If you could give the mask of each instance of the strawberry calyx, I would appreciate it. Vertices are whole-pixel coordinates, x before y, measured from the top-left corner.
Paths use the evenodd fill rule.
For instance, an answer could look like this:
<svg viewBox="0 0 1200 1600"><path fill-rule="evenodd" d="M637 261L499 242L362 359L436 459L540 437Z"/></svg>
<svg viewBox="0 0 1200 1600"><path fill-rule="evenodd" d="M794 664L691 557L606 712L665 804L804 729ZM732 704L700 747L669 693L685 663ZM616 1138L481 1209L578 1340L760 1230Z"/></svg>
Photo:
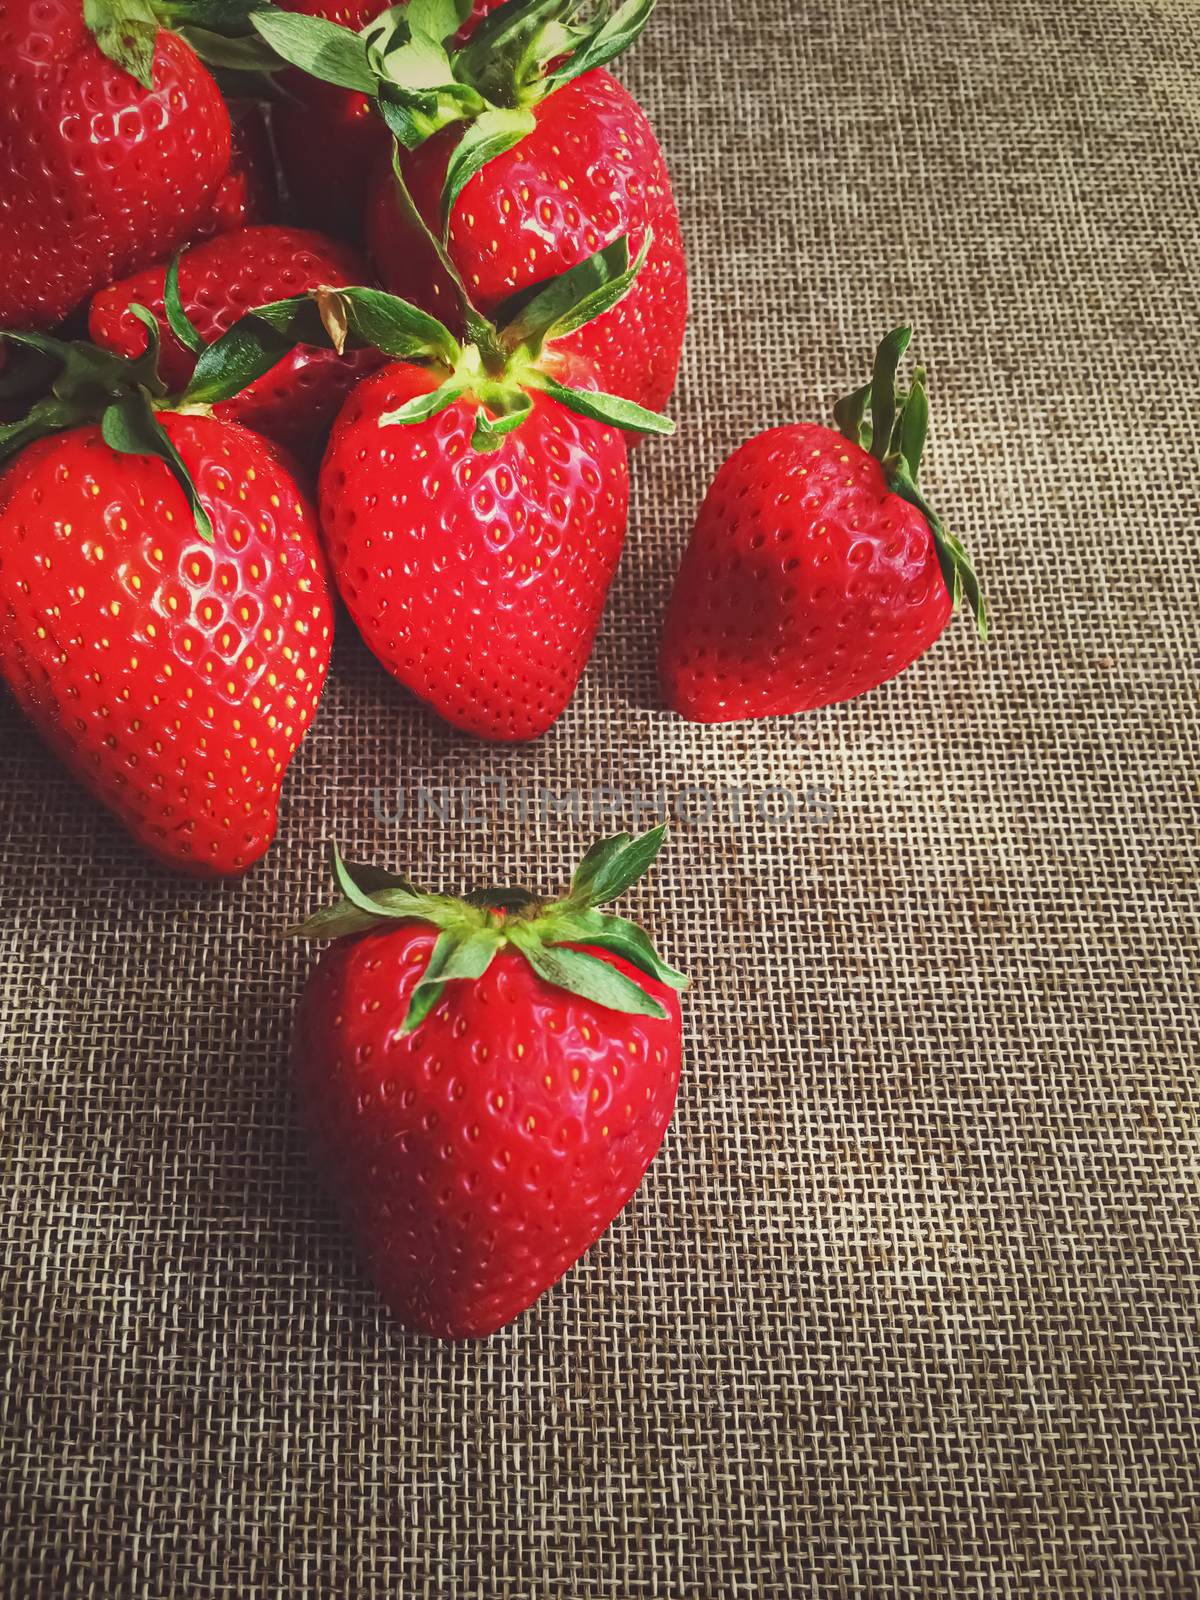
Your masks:
<svg viewBox="0 0 1200 1600"><path fill-rule="evenodd" d="M438 937L411 997L401 1031L413 1032L438 1004L449 982L479 980L504 947L518 952L542 981L619 1012L665 1018L666 1010L643 987L600 958L572 946L583 944L619 955L639 971L676 990L686 989L688 980L663 960L639 925L599 908L620 896L647 871L660 851L666 831L662 824L637 838L625 832L594 844L576 870L567 894L546 902L524 888L490 888L459 897L423 892L406 879L374 867L347 862L333 846L332 861L340 898L288 932L297 937L334 940L402 922L422 921L436 928Z"/></svg>
<svg viewBox="0 0 1200 1600"><path fill-rule="evenodd" d="M919 510L929 526L944 581L956 611L965 599L974 617L980 639L987 641L989 625L987 603L965 547L945 526L918 486L918 474L928 431L929 413L925 367L916 366L907 389L898 384L898 366L911 341L912 328L903 325L890 331L878 345L870 381L834 405L834 418L842 435L878 459L890 488Z"/></svg>
<svg viewBox="0 0 1200 1600"><path fill-rule="evenodd" d="M472 446L481 453L495 450L530 414L537 391L576 413L626 431L669 435L675 430L671 420L616 395L571 383L569 367L553 351L553 344L613 307L629 291L646 258L651 241L648 236L635 260L630 261L628 240L624 236L560 276L506 303L496 321L483 318L462 291L468 337L463 343L438 319L386 291L360 286L321 288L252 310L203 353L199 362L228 387L224 366L255 376L296 344L330 346L340 354L349 346L374 348L393 359L425 366L436 380L430 389L380 418L380 426L418 424L461 400L476 405ZM194 377L187 393L207 398L205 383ZM168 303L168 317L183 310Z"/></svg>
<svg viewBox="0 0 1200 1600"><path fill-rule="evenodd" d="M162 411L208 414L213 406L242 392L293 347L271 331L250 341L236 326L212 345L205 346L186 318L179 301L176 260L168 273L167 316L173 331L200 354L192 377L183 392L170 394L159 373L160 341L158 321L148 309L134 302L128 309L147 329L147 349L137 358L127 358L83 340L65 340L35 331L0 330L0 351L9 346L17 357L5 368L0 384L0 397L25 408L20 416L0 426L0 467L36 440L92 423L99 423L104 441L116 452L160 459L169 469L187 499L199 536L211 544L213 525L192 478L159 418Z"/></svg>
<svg viewBox="0 0 1200 1600"><path fill-rule="evenodd" d="M222 87L232 92L237 89L237 77L265 82L281 64L251 27L250 18L254 0L83 0L84 22L102 53L133 77L147 90L152 90L155 51L160 28L177 32L211 68L228 69L235 77L223 79Z"/></svg>
<svg viewBox="0 0 1200 1600"><path fill-rule="evenodd" d="M470 12L469 0L409 0L386 11L359 32L323 19L268 8L254 13L250 22L279 59L331 84L366 94L400 145L411 151L445 128L461 123L464 130L449 159L441 200L444 231L461 190L487 163L518 145L535 128L535 106L574 78L607 64L639 36L649 20L656 0L509 0L482 21L467 43L454 49L453 38Z"/></svg>

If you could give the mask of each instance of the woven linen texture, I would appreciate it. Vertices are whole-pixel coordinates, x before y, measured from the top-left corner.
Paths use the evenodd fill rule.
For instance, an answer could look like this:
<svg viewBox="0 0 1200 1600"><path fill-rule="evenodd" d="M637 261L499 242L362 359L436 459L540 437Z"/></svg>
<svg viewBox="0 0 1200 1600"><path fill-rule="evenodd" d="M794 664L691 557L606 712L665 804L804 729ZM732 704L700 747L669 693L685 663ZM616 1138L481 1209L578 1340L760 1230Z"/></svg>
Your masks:
<svg viewBox="0 0 1200 1600"><path fill-rule="evenodd" d="M770 1600L788 1596L1123 1597L1200 1594L1197 1518L1200 1315L1195 846L1200 719L1191 563L1200 529L1200 425L1196 404L1200 13L1192 3L1094 0L665 0L623 73L655 118L677 182L696 293L673 443L640 445L629 544L594 661L561 726L531 748L490 749L440 729L388 680L343 624L320 718L291 771L276 848L245 883L203 888L149 869L0 701L0 1327L0 1591L15 1600L353 1597L364 1600ZM291 1122L285 1056L289 1017L311 955L275 934L325 894L325 840L450 888L517 877L553 887L596 832L639 822L635 798L694 789L659 868L629 902L693 976L679 1115L644 1188L602 1243L519 1324L481 1346L437 1347L389 1324L311 1178ZM962 619L916 668L872 697L809 717L706 731L658 710L652 662L662 603L705 485L728 450L766 424L818 416L862 378L878 334L908 318L931 371L930 495L978 558L997 624L985 651ZM420 787L475 787L486 826L414 815ZM512 799L521 786L582 794L582 817L522 816Z"/></svg>

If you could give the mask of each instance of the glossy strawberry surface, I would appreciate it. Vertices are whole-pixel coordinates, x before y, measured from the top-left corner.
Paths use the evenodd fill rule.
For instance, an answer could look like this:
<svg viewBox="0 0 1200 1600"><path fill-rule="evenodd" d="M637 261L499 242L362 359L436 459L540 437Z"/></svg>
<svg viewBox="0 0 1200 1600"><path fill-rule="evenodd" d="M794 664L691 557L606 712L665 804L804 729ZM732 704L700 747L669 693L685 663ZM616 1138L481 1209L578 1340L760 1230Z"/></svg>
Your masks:
<svg viewBox="0 0 1200 1600"><path fill-rule="evenodd" d="M86 29L79 0L0 0L0 327L50 327L101 284L170 253L202 224L230 161L230 119L213 78L182 39L163 31L158 35L152 92L102 54Z"/></svg>
<svg viewBox="0 0 1200 1600"><path fill-rule="evenodd" d="M879 461L857 445L822 425L799 424L769 431L744 444L722 467L707 495L670 598L660 656L661 677L666 703L693 721L714 722L803 712L850 699L894 677L928 649L947 625L952 609L929 526L921 512L889 488Z"/></svg>
<svg viewBox="0 0 1200 1600"><path fill-rule="evenodd" d="M551 94L535 108L537 127L515 149L492 160L465 188L452 217L449 252L476 305L489 316L509 295L553 277L625 234L635 254L650 228L654 236L648 259L631 291L617 306L561 343L560 348L590 361L601 387L660 411L674 389L687 318L687 275L677 213L666 166L648 119L629 93L605 71L592 71ZM369 246L383 285L455 325L458 307L451 286L399 209L388 161L378 164L369 201ZM427 223L436 228L446 164L459 133L451 127L405 158L406 183Z"/></svg>
<svg viewBox="0 0 1200 1600"><path fill-rule="evenodd" d="M340 591L365 641L388 670L455 727L497 740L522 740L543 734L568 703L588 657L624 540L628 501L627 449L620 431L578 416L538 393L531 414L493 453L479 453L471 444L475 405L462 399L424 423L380 427L380 417L433 387L436 380L424 369L396 363L356 387L333 429L319 479L323 535Z"/></svg>
<svg viewBox="0 0 1200 1600"><path fill-rule="evenodd" d="M294 228L262 226L222 234L184 252L179 268L180 293L184 308L200 335L210 344L253 307L319 287L364 283L367 269L354 248L319 234ZM216 415L254 429L302 455L311 455L319 448L348 391L361 376L377 367L383 358L371 349L350 350L340 358L333 350L300 345L239 395L214 407ZM171 390L182 389L192 373L196 358L169 331L164 310L165 267L161 264L116 283L94 296L89 315L89 335L96 343L125 356L138 356L146 347L147 331L129 309L134 302L151 310L159 322L162 340L161 374Z"/></svg>
<svg viewBox="0 0 1200 1600"><path fill-rule="evenodd" d="M197 875L240 874L264 853L274 835L283 774L311 721L328 667L333 616L313 512L270 445L249 431L208 418L165 414L162 422L189 470L215 526L214 544L202 541L183 493L162 460L114 453L91 425L29 445L0 473L0 672L22 709L79 780L116 815L153 857Z"/></svg>
<svg viewBox="0 0 1200 1600"><path fill-rule="evenodd" d="M675 1103L680 1071L680 1007L675 992L603 950L589 951L638 983L668 1010L664 1019L620 1013L545 984L511 948L501 952L480 981L448 984L437 1007L412 1034L400 1031L410 995L430 955L437 932L417 922L337 942L324 953L304 992L294 1028L293 1061L299 1108L317 1166L329 1182L357 1248L393 1314L415 1331L455 1339L484 1337L513 1320L569 1269L626 1205L662 1143Z"/></svg>

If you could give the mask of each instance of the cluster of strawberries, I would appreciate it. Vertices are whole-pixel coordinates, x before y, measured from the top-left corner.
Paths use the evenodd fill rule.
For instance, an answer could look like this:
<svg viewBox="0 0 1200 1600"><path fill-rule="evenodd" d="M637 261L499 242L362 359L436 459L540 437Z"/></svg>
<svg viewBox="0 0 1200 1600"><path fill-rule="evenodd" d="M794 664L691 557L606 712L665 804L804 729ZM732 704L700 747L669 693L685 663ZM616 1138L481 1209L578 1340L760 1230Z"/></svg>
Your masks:
<svg viewBox="0 0 1200 1600"><path fill-rule="evenodd" d="M243 873L271 844L284 772L311 723L330 663L334 589L384 668L456 728L493 740L540 736L568 704L587 661L626 533L631 440L673 430L661 411L674 389L688 308L684 252L667 170L646 114L605 68L646 26L650 0L415 0L382 11L375 0L0 0L0 678L65 763L161 863L203 876ZM661 832L598 844L559 902L508 889L455 900L337 859L340 899L303 931L338 941L316 970L297 1035L298 1074L314 1140L376 1276L405 1321L441 1335L481 1334L505 1323L562 1274L627 1201L663 1138L679 1080L679 979L635 925L598 909L639 877L662 843ZM789 713L848 698L899 672L934 640L962 594L985 623L971 565L916 486L928 412L922 375L897 385L908 329L882 342L871 380L837 410L838 430L794 425L753 439L726 464L709 495L672 595L661 648L665 700L699 722Z"/></svg>

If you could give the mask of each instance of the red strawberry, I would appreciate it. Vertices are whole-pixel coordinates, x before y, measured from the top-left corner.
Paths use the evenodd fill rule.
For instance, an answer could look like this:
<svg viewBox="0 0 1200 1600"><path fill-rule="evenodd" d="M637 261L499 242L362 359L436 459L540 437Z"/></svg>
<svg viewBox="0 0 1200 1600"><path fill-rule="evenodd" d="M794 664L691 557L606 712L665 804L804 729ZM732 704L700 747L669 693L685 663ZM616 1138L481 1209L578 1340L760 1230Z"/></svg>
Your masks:
<svg viewBox="0 0 1200 1600"><path fill-rule="evenodd" d="M271 141L261 106L249 102L231 115L231 158L227 172L216 190L207 215L193 237L194 242L225 232L267 222L278 212L278 198Z"/></svg>
<svg viewBox="0 0 1200 1600"><path fill-rule="evenodd" d="M928 417L923 371L918 369L909 392L896 392L896 369L912 331L902 327L887 336L878 352L872 381L836 409L842 433L810 423L777 428L748 441L725 463L708 493L670 599L659 659L666 703L694 722L716 722L796 713L851 699L900 673L937 640L964 592L986 638L986 609L966 554L925 502L916 483Z"/></svg>
<svg viewBox="0 0 1200 1600"><path fill-rule="evenodd" d="M99 285L169 253L200 226L230 162L230 120L216 85L193 51L175 35L126 20L126 12L110 0L92 0L89 10L98 38L85 25L81 0L0 0L0 328L51 326ZM104 53L98 40L142 74L144 82Z"/></svg>
<svg viewBox="0 0 1200 1600"><path fill-rule="evenodd" d="M443 325L401 302L368 290L373 327L382 327L388 305L397 325L392 352L421 354L426 364L398 363L367 379L354 390L333 429L319 477L324 540L343 598L365 641L389 671L455 726L489 739L518 740L536 737L552 724L569 700L588 657L624 539L628 496L627 450L621 428L668 432L671 424L594 388L594 376L575 358L560 356L553 340L589 310L601 314L627 292L637 273L624 242L587 262L524 307L518 320L499 332L472 313L481 343L462 348ZM356 291L346 291L341 324L355 328Z"/></svg>
<svg viewBox="0 0 1200 1600"><path fill-rule="evenodd" d="M385 667L454 726L486 738L523 741L545 733L571 697L588 658L624 541L628 496L627 448L620 430L573 414L557 402L536 394L529 418L491 454L479 454L471 447L478 401L468 395L418 426L386 428L380 419L437 388L438 378L423 368L397 363L358 386L338 420L321 468L320 503L325 542L343 599L363 638Z"/></svg>
<svg viewBox="0 0 1200 1600"><path fill-rule="evenodd" d="M265 852L274 834L282 775L310 723L328 668L332 614L313 512L273 448L254 433L211 418L150 411L141 387L105 411L102 424L66 422L54 412L70 401L71 362L84 358L85 373L96 373L103 352L66 346L59 399L47 401L47 428L64 428L26 445L0 472L0 674L31 721L81 782L119 818L143 847L165 864L202 876L242 873ZM13 427L4 431L5 448L21 447Z"/></svg>
<svg viewBox="0 0 1200 1600"><path fill-rule="evenodd" d="M410 1329L449 1339L481 1338L508 1324L565 1274L627 1204L662 1143L676 1100L681 1057L680 976L665 965L637 926L595 909L623 892L654 859L663 829L637 839L622 835L590 851L565 899L543 906L521 891L458 900L422 894L396 878L336 862L345 899L298 930L313 937L336 938L308 981L295 1021L293 1059L299 1107L316 1163L335 1196L363 1261L393 1314Z"/></svg>
<svg viewBox="0 0 1200 1600"><path fill-rule="evenodd" d="M459 292L431 247L425 231L441 236L448 216L448 260L480 311L494 317L503 303L577 264L621 236L637 247L652 240L645 271L623 303L563 344L564 350L589 360L602 386L651 409L660 409L674 389L687 313L687 278L678 219L665 162L646 116L631 95L600 68L631 38L647 15L618 27L608 5L588 24L579 24L577 0L511 0L482 21L466 44L448 54L426 33L409 43L413 12L388 12L366 41L343 35L333 53L327 27L283 28L268 14L255 15L255 25L286 59L319 74L335 53L342 69L358 50L356 81L375 86L376 108L404 145L402 176L425 226L414 226L385 154L378 162L369 197L367 237L383 285L454 324Z"/></svg>
<svg viewBox="0 0 1200 1600"><path fill-rule="evenodd" d="M364 276L364 265L354 249L318 234L286 227L262 226L225 233L186 251L180 260L179 283L182 306L204 343L212 343L252 307L295 295L302 290L356 283ZM214 408L216 415L254 429L302 455L312 454L322 443L350 387L382 360L375 351L359 349L340 356L332 350L299 346L242 393ZM163 378L172 390L185 387L197 359L168 329L164 307L166 269L160 264L104 289L92 301L88 328L94 342L130 358L146 350L147 330L130 308L134 303L150 309L161 326Z"/></svg>

